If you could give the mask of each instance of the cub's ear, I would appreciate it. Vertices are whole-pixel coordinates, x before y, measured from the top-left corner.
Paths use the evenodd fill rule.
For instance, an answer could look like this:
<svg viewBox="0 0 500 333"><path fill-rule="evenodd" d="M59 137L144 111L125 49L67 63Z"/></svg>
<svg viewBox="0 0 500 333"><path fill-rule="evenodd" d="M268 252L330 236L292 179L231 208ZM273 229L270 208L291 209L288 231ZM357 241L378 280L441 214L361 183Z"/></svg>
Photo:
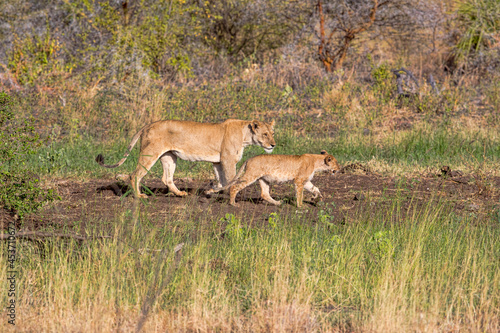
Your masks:
<svg viewBox="0 0 500 333"><path fill-rule="evenodd" d="M324 155L328 154L324 149L323 151L322 149L321 154Z"/></svg>

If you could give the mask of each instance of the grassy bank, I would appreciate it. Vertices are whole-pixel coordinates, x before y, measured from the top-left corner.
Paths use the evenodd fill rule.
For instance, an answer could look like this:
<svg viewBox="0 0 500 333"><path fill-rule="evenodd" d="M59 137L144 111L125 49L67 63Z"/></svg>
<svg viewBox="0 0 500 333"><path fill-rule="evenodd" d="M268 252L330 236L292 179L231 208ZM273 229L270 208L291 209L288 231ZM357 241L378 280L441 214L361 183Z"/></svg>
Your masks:
<svg viewBox="0 0 500 333"><path fill-rule="evenodd" d="M300 214L284 218L277 213L267 218L264 224L249 216L243 221L231 215L221 216L216 220L195 224L189 221L166 221L162 228L149 223L148 215L137 211L118 212L113 238L83 242L53 241L40 248L25 242L18 244L18 331L132 331L142 324L146 331L291 331L321 331L342 330L392 332L423 330L444 331L495 331L499 329L500 275L498 260L500 253L498 220L480 221L473 216L459 217L448 210L445 203L432 200L424 208L410 207L406 219L399 221L400 202L394 197L392 210L386 214L359 213L343 224L333 225L326 218L313 224ZM2 244L0 263L2 280L6 275L6 246ZM174 255L174 247L183 243L182 249ZM95 235L102 234L96 222ZM6 292L1 292L4 305Z"/></svg>

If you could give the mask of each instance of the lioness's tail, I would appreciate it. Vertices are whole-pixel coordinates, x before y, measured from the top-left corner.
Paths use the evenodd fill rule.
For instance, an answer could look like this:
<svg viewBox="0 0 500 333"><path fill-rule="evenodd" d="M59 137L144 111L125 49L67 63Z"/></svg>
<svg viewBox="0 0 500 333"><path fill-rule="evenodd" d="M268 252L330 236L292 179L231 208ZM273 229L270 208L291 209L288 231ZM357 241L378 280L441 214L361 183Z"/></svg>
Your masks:
<svg viewBox="0 0 500 333"><path fill-rule="evenodd" d="M123 164L129 155L132 149L135 145L142 133L145 128L144 126L140 131L135 134L125 153L123 158L117 163L113 165L106 165L104 162L104 158L102 154L97 155L96 159L95 159L98 164L104 167L109 168L115 168Z"/></svg>
<svg viewBox="0 0 500 333"><path fill-rule="evenodd" d="M234 185L239 182L239 178L242 176L246 169L247 163L247 161L245 161L245 162L241 167L238 172L235 176L232 181L231 181L225 186L220 188L214 189L207 191L207 194L213 193L217 193L221 191L225 191L226 190L233 185Z"/></svg>

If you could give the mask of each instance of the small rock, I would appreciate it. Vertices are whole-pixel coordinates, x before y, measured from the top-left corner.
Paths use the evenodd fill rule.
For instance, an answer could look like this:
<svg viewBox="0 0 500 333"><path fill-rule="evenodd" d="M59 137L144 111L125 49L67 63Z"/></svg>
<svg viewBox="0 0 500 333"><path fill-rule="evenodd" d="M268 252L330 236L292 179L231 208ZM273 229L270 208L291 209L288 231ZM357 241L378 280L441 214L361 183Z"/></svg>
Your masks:
<svg viewBox="0 0 500 333"><path fill-rule="evenodd" d="M448 166L445 166L441 167L441 172L442 176L450 176L451 174L451 168Z"/></svg>
<svg viewBox="0 0 500 333"><path fill-rule="evenodd" d="M448 166L444 166L440 168L441 174L441 176L446 177L459 177L463 176L463 172L462 172L458 170L450 170L452 169Z"/></svg>
<svg viewBox="0 0 500 333"><path fill-rule="evenodd" d="M370 131L368 128L364 128L363 131L363 135L367 136L370 135L371 132Z"/></svg>
<svg viewBox="0 0 500 333"><path fill-rule="evenodd" d="M366 199L364 198L366 198L364 194L360 193L358 193L354 196L353 200L358 201L362 201Z"/></svg>

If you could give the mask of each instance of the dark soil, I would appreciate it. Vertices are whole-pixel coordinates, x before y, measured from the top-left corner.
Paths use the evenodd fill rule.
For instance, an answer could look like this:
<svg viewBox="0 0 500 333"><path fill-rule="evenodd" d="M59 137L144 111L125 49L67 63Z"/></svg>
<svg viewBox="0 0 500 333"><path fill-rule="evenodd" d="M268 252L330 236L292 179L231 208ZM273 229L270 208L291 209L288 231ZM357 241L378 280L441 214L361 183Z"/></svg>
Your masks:
<svg viewBox="0 0 500 333"><path fill-rule="evenodd" d="M241 218L244 223L253 225L267 223L269 215L273 212L279 212L280 216L299 214L312 223L317 223L320 215L328 214L330 223L351 223L353 215L365 217L382 216L392 223L411 217L429 205L441 205L443 212L452 210L459 216L471 216L476 223L493 220L489 216L494 215L496 221L500 212L500 177L482 178L476 175L458 175L454 177L438 170L436 174L413 178L394 178L377 175L362 167L354 166L337 175L317 174L312 181L320 190L324 197L322 202L313 202L310 195L305 193L304 208L298 209L295 205L295 194L293 184L286 183L272 186L271 195L277 200L282 200L282 206L276 207L260 199L260 189L257 183L250 186L240 192L237 198L238 207L229 206L228 194L222 193L208 197L203 194L210 186L210 181L198 181L187 178L175 180L178 188L188 192L189 196L184 198L173 196L159 179L146 179L145 184L149 190L143 189L145 193L149 193L149 198L140 202L141 211L150 223L157 225L177 224L183 221L196 221L202 223L210 223L220 220L227 213L231 213ZM26 217L22 223L18 222L18 230L73 230L83 234L88 227L98 225L103 232L112 231L114 224L119 223L134 208L134 200L129 191L129 187L113 180L99 180L80 182L62 180L55 183L56 189L61 199L49 204L37 213ZM8 222L13 220L12 216L0 209L0 226L5 230Z"/></svg>

